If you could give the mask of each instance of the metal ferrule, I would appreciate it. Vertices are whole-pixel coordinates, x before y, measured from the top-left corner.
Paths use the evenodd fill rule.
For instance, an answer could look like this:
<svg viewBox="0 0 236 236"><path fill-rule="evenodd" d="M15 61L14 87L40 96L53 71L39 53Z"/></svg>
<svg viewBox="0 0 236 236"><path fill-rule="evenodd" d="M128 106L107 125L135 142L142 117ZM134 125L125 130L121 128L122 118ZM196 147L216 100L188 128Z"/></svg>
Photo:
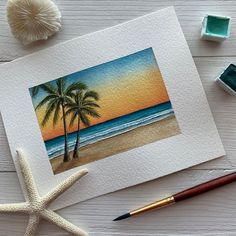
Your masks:
<svg viewBox="0 0 236 236"><path fill-rule="evenodd" d="M141 213L145 213L144 212L156 209L159 209L163 207L171 205L175 203L175 200L173 196L169 197L168 197L164 199L154 202L141 208L135 210L131 212L130 213L131 216L137 215Z"/></svg>

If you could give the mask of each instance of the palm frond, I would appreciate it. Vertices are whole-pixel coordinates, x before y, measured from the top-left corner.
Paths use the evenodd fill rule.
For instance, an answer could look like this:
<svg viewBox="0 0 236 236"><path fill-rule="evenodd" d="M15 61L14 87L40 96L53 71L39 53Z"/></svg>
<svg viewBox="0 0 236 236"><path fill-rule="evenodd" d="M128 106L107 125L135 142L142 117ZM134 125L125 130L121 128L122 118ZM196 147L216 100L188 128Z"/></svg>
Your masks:
<svg viewBox="0 0 236 236"><path fill-rule="evenodd" d="M57 90L58 94L63 95L64 95L65 87L65 77L63 77L59 78L56 82L57 86Z"/></svg>
<svg viewBox="0 0 236 236"><path fill-rule="evenodd" d="M66 105L72 103L73 103L73 98L69 96L65 96L63 97L64 101L64 104Z"/></svg>
<svg viewBox="0 0 236 236"><path fill-rule="evenodd" d="M87 87L84 83L80 82L75 82L73 83L67 87L66 91L65 89L65 94L69 96L71 96L73 92L79 91L87 89Z"/></svg>
<svg viewBox="0 0 236 236"><path fill-rule="evenodd" d="M96 103L97 100L99 100L99 96L97 92L90 90L92 91L83 91L88 87L84 84L79 82L75 83L74 83L67 87L66 91L64 92L63 101L64 105L65 103L66 111L65 116L70 118L70 127L74 125L76 118L81 119L81 122L86 126L90 126L91 124L90 119L89 121L89 116L96 118L100 118L100 115L95 108L100 108L99 104ZM60 84L58 81L58 86L60 86Z"/></svg>
<svg viewBox="0 0 236 236"><path fill-rule="evenodd" d="M83 101L84 101L89 98L91 98L97 101L99 100L99 95L96 91L90 90L91 91L86 91L83 97Z"/></svg>
<svg viewBox="0 0 236 236"><path fill-rule="evenodd" d="M74 122L75 120L78 115L78 110L76 108L72 107L68 109L65 114L66 117L71 116L70 119L71 119L70 122L69 127L70 125L70 127L74 125Z"/></svg>
<svg viewBox="0 0 236 236"><path fill-rule="evenodd" d="M100 118L100 114L93 108L91 107L84 107L81 109L83 113L87 114L95 118Z"/></svg>
<svg viewBox="0 0 236 236"><path fill-rule="evenodd" d="M66 107L68 110L80 110L80 109L77 104L73 104L71 103L72 104L67 104Z"/></svg>
<svg viewBox="0 0 236 236"><path fill-rule="evenodd" d="M32 88L31 93L32 93L32 97L34 97L38 94L40 86L36 86Z"/></svg>
<svg viewBox="0 0 236 236"><path fill-rule="evenodd" d="M77 112L73 112L71 118L69 126L72 127L74 124L75 120L77 117L78 113Z"/></svg>
<svg viewBox="0 0 236 236"><path fill-rule="evenodd" d="M79 115L82 122L86 127L89 127L91 125L90 121L86 115L87 114L85 114L82 112L80 112Z"/></svg>
<svg viewBox="0 0 236 236"><path fill-rule="evenodd" d="M71 102L74 103L75 101L76 94L75 93L71 93L70 96L66 95L71 98Z"/></svg>
<svg viewBox="0 0 236 236"><path fill-rule="evenodd" d="M69 116L70 115L76 111L77 111L77 109L73 107L69 107L71 108L67 109L66 113L65 111L65 116Z"/></svg>
<svg viewBox="0 0 236 236"><path fill-rule="evenodd" d="M83 107L93 107L100 108L100 106L96 103L91 101L87 101L83 103Z"/></svg>
<svg viewBox="0 0 236 236"><path fill-rule="evenodd" d="M79 104L77 105L81 106L83 99L84 92L82 91L78 91L75 96L75 100L76 104Z"/></svg>
<svg viewBox="0 0 236 236"><path fill-rule="evenodd" d="M51 83L52 82L49 82L41 85L39 85L41 89L45 91L46 93L51 94L58 94L56 90Z"/></svg>
<svg viewBox="0 0 236 236"><path fill-rule="evenodd" d="M35 109L38 110L39 109L47 103L51 101L52 100L53 100L57 99L57 95L51 94L49 95L48 95L39 102Z"/></svg>
<svg viewBox="0 0 236 236"><path fill-rule="evenodd" d="M55 103L55 109L53 117L53 125L55 128L55 124L56 125L58 121L60 116L61 106L59 100Z"/></svg>
<svg viewBox="0 0 236 236"><path fill-rule="evenodd" d="M55 109L55 101L51 101L48 105L43 119L41 123L42 127L44 127L46 125L52 114Z"/></svg>

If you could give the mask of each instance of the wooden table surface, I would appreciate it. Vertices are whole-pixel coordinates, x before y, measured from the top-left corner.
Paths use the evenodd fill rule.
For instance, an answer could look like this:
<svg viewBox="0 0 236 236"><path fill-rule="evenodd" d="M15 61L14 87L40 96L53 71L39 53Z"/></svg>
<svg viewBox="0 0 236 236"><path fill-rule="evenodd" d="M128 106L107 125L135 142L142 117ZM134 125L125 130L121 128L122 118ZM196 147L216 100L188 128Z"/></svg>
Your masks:
<svg viewBox="0 0 236 236"><path fill-rule="evenodd" d="M236 1L212 1L204 0L200 1L140 0L56 0L63 17L63 28L61 32L46 42L37 44L33 46L24 47L14 39L10 32L6 19L5 5L7 0L0 0L0 63L7 62L38 50L75 37L81 35L111 26L168 6L174 5L182 27L198 69L221 137L227 153L227 160L223 159L208 163L137 186L103 196L60 210L59 213L73 223L89 231L92 236L108 235L138 235L219 235L236 235L236 183L232 184L178 204L174 206L121 222L111 222L115 216L159 198L215 177L231 172L236 164L236 98L228 95L214 84L214 79L231 62L236 63L236 25L235 21L236 7ZM14 202L23 200L22 194L10 154L1 118L0 120L0 203ZM199 37L202 19L206 13L211 13L232 16L232 33L230 38L221 44L203 41ZM0 215L0 236L19 236L24 234L27 221L27 216ZM46 222L42 222L39 230L38 235L68 235L56 227Z"/></svg>

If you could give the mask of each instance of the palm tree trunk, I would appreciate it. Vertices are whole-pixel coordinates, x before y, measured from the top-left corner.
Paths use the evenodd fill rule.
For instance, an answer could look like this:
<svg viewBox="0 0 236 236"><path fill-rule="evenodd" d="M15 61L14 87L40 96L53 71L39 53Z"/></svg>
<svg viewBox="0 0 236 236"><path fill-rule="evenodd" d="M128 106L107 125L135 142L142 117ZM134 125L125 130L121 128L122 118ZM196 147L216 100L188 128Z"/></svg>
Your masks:
<svg viewBox="0 0 236 236"><path fill-rule="evenodd" d="M75 146L73 154L73 158L79 158L79 154L80 140L80 119L78 115L78 122L77 133L77 137Z"/></svg>
<svg viewBox="0 0 236 236"><path fill-rule="evenodd" d="M64 143L65 141L64 148L64 157L63 161L66 162L70 161L69 160L69 154L68 141L67 126L66 122L65 109L64 104L60 105L62 106L63 118L64 135Z"/></svg>

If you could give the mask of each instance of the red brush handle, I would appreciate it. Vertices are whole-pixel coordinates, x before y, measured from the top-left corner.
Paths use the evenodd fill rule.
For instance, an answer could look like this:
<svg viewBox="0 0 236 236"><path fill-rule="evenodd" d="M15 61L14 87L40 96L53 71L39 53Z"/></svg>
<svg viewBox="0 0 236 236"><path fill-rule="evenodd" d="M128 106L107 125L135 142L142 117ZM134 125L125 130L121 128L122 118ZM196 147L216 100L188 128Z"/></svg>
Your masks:
<svg viewBox="0 0 236 236"><path fill-rule="evenodd" d="M235 172L228 175L224 176L218 178L196 186L178 193L174 195L173 196L176 202L187 199L206 192L233 182L236 181L236 172Z"/></svg>

